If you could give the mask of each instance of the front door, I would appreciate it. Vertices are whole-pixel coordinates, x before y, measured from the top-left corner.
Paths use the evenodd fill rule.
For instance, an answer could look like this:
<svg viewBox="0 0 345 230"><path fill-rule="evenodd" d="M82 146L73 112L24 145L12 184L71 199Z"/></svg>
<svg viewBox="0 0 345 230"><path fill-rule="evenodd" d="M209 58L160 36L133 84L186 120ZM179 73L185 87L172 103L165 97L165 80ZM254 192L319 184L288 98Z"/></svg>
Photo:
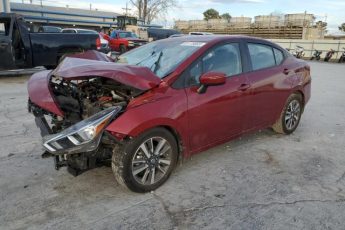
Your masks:
<svg viewBox="0 0 345 230"><path fill-rule="evenodd" d="M188 110L189 130L191 151L194 152L213 145L228 139L241 133L247 121L246 94L249 87L247 77L242 72L242 68L240 47L238 43L227 43L215 47L210 50L189 68L186 73L187 85L186 92L188 100ZM199 79L202 74L211 71L223 72L227 75L227 79L225 85L213 86L209 86L204 94L199 94L197 91L199 84Z"/></svg>
<svg viewBox="0 0 345 230"><path fill-rule="evenodd" d="M11 36L12 32L11 18L2 18L0 16L0 65L0 69L11 69L15 68L14 53L13 49Z"/></svg>

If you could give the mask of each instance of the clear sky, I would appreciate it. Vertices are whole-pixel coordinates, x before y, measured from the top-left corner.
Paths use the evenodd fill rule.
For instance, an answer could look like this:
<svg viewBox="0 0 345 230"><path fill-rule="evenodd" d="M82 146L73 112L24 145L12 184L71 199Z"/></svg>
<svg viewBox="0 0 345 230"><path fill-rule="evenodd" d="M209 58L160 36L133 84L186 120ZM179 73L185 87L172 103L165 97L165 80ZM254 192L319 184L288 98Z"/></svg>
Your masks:
<svg viewBox="0 0 345 230"><path fill-rule="evenodd" d="M175 8L170 10L166 16L155 21L157 23L169 26L173 25L173 21L177 19L185 20L194 19L202 19L203 17L202 13L209 8L213 8L221 13L230 13L231 16L246 16L253 17L257 15L265 15L274 12L278 12L283 14L290 13L302 13L306 11L315 15L317 20L327 20L329 32L335 32L338 30L338 26L345 21L345 0L262 0L177 0L179 5ZM93 8L101 10L114 11L118 13L123 13L127 0L42 0L44 5L55 5L62 6L69 5L69 7L89 8L91 3ZM134 13L133 7L129 3L127 8L132 8L130 12ZM33 0L33 3L39 4L41 0ZM13 0L13 2L22 2L22 0ZM29 0L24 0L25 4L29 2Z"/></svg>

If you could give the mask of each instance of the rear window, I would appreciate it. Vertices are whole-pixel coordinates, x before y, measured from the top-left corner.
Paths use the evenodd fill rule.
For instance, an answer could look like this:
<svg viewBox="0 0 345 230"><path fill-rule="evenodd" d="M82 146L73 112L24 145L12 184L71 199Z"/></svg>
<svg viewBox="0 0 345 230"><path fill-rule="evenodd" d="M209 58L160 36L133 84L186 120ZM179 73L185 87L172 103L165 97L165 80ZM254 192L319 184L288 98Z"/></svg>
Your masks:
<svg viewBox="0 0 345 230"><path fill-rule="evenodd" d="M73 30L63 30L62 33L75 33L75 31Z"/></svg>
<svg viewBox="0 0 345 230"><path fill-rule="evenodd" d="M78 33L81 34L98 34L98 32L97 31L89 30L78 30Z"/></svg>
<svg viewBox="0 0 345 230"><path fill-rule="evenodd" d="M248 47L252 65L253 70L257 70L274 66L276 65L275 58L272 47L267 45L259 44L248 43Z"/></svg>

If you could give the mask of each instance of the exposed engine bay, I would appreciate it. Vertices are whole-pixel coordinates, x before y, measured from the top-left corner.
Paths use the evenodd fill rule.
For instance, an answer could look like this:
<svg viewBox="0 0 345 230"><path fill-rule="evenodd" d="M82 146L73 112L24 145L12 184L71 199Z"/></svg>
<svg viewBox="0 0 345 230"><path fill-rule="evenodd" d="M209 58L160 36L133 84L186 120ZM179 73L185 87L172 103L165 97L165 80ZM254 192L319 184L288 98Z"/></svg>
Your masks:
<svg viewBox="0 0 345 230"><path fill-rule="evenodd" d="M52 119L54 133L62 130L103 110L115 106L120 106L124 109L132 98L138 96L142 91L116 82L113 80L99 77L80 80L68 81L58 77L52 76L50 83L51 89L61 109L65 115L63 119Z"/></svg>
<svg viewBox="0 0 345 230"><path fill-rule="evenodd" d="M28 109L35 117L35 123L40 129L42 138L43 158L54 157L56 169L66 166L73 175L77 175L89 169L109 163L115 148L127 141L127 137L122 134L115 134L107 131L107 127L126 111L130 102L147 91L161 84L161 79L145 66L129 65L115 63L104 55L95 51L88 51L83 53L66 57L53 71L46 70L38 72L32 75L28 82Z"/></svg>
<svg viewBox="0 0 345 230"><path fill-rule="evenodd" d="M100 125L109 123L123 112L131 99L141 94L143 91L117 82L110 79L99 77L91 77L80 80L64 80L63 78L52 76L49 83L50 89L59 107L64 113L63 117L44 110L29 101L29 111L33 112L37 126L41 129L41 134L43 138L43 145L47 150L41 157L48 157L53 156L55 161L55 168L58 169L63 166L67 166L69 172L76 176L89 169L99 166L104 165L111 157L115 142L114 138L104 131L105 125L101 127L102 131L97 134ZM92 127L91 131L85 129Z"/></svg>

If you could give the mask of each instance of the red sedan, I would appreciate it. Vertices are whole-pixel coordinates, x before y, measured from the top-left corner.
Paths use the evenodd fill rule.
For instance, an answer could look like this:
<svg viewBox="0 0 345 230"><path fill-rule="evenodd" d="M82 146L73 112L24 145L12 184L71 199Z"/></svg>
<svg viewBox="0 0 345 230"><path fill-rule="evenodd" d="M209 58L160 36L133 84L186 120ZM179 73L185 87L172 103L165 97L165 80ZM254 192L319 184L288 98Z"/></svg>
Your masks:
<svg viewBox="0 0 345 230"><path fill-rule="evenodd" d="M310 68L304 61L296 59L278 45L262 39L239 36L183 36L150 43L119 56L115 62L102 54L92 51L72 57L67 57L54 71L44 71L33 75L28 83L29 99L29 109L35 116L36 124L40 127L45 151L43 157L54 156L56 169L66 165L69 171L75 175L110 161L116 180L135 192L146 192L156 189L166 181L180 157L186 157L235 138L248 132L270 127L279 133L290 134L297 128L304 108L310 97L311 82Z"/></svg>

